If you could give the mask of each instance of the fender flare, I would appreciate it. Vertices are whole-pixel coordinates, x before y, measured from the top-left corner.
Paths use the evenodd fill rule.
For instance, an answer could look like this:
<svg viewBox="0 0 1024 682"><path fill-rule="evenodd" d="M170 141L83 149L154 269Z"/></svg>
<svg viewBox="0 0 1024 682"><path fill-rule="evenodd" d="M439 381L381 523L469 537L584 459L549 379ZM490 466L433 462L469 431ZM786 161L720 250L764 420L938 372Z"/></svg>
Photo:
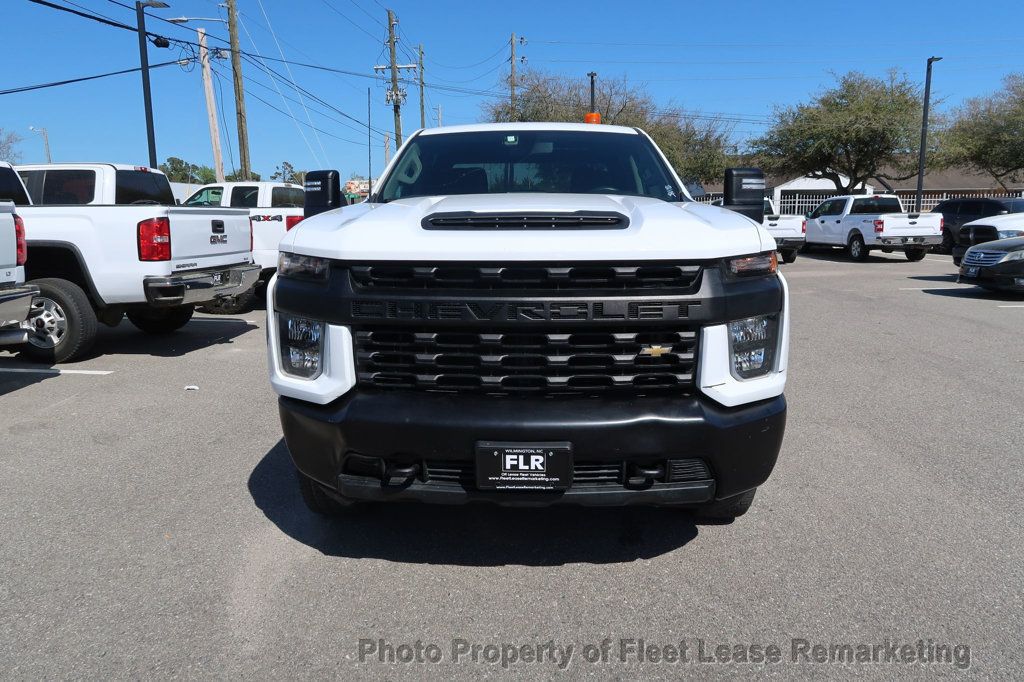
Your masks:
<svg viewBox="0 0 1024 682"><path fill-rule="evenodd" d="M70 252L76 261L83 275L84 279L85 288L90 298L97 307L106 307L105 303L100 296L87 266L84 258L79 248L74 243L56 240L27 240L26 245L30 255L33 247L38 247L62 249ZM29 267L31 267L29 258Z"/></svg>

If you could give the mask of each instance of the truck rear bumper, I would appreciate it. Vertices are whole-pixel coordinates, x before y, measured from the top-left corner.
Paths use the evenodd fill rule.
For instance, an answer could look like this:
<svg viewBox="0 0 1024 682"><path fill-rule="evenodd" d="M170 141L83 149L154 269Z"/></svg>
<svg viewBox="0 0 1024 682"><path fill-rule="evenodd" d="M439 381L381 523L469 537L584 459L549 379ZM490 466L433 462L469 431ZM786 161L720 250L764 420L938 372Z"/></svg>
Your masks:
<svg viewBox="0 0 1024 682"><path fill-rule="evenodd" d="M39 292L38 288L34 286L20 286L12 288L0 289L0 345L23 343L27 340L27 329L22 326L29 314L33 297Z"/></svg>
<svg viewBox="0 0 1024 682"><path fill-rule="evenodd" d="M888 237L877 237L876 244L882 246L896 250L902 250L908 248L918 248L928 246L936 246L942 243L942 235L933 235L929 236Z"/></svg>
<svg viewBox="0 0 1024 682"><path fill-rule="evenodd" d="M805 239L802 235L801 237L774 237L778 250L796 249L801 247L805 244Z"/></svg>
<svg viewBox="0 0 1024 682"><path fill-rule="evenodd" d="M644 397L620 401L595 398L554 399L506 399L464 395L425 394L421 392L358 390L324 406L282 397L278 400L285 440L297 469L332 493L347 499L386 501L405 500L450 504L481 501L513 506L564 504L595 505L665 505L694 506L742 493L767 481L781 449L787 407L783 396L736 408L726 408L696 397ZM572 485L566 490L549 492L479 490L475 482L475 444L483 440L522 443L559 441L571 443L575 466ZM657 471L661 472L638 481L637 471ZM604 472L599 480L592 479L596 470Z"/></svg>
<svg viewBox="0 0 1024 682"><path fill-rule="evenodd" d="M244 293L254 285L259 278L261 267L252 263L246 263L197 271L182 272L168 276L146 277L143 284L147 302L153 307L171 307L192 304L199 304Z"/></svg>

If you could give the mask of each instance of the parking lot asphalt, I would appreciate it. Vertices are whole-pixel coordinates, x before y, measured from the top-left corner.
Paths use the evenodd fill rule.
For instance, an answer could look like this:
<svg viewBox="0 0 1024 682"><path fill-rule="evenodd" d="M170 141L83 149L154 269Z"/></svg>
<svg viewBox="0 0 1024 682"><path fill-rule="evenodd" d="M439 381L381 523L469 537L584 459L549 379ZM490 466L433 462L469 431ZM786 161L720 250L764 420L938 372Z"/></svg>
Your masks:
<svg viewBox="0 0 1024 682"><path fill-rule="evenodd" d="M1020 354L1024 301L958 285L948 255L909 264L899 253L852 264L837 254L810 254L785 267L792 303L788 426L780 462L747 515L727 525L695 525L687 514L674 510L388 506L366 508L332 522L307 513L298 495L266 375L262 310L234 317L199 317L176 335L149 338L128 325L102 330L93 358L41 372L9 353L0 353L0 677L471 677L505 672L486 658L503 649L508 670L522 677L554 676L561 668L573 676L670 678L767 672L778 677L857 675L884 677L943 673L1010 676L1024 664L1024 541L1021 530L1024 436L1024 358ZM892 663L882 647L878 663L813 663L813 645L920 646L927 652L935 644L962 646L956 663ZM705 658L719 646L779 645L783 660L768 664L696 662L702 641ZM660 647L687 642L688 662L618 661L623 639ZM388 662L388 646L437 644L441 662ZM539 646L557 661L524 662ZM609 659L587 662L608 638Z"/></svg>

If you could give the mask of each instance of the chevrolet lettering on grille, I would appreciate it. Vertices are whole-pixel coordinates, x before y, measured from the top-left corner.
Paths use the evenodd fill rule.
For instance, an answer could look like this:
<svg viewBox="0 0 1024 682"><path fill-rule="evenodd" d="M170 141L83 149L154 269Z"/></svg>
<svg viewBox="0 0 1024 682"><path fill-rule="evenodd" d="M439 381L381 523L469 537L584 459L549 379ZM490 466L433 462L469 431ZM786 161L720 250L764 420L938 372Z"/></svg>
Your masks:
<svg viewBox="0 0 1024 682"><path fill-rule="evenodd" d="M699 301L668 302L664 301L627 301L489 302L470 302L352 300L351 305L351 318L356 321L385 320L437 320L515 322L574 320L598 321L605 320L688 320L692 309L700 305Z"/></svg>

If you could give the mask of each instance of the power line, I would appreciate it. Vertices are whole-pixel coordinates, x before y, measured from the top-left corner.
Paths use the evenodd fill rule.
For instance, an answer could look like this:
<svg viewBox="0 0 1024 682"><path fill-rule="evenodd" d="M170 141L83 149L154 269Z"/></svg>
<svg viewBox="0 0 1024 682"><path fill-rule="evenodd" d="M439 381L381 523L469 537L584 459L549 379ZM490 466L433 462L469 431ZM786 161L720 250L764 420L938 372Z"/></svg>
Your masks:
<svg viewBox="0 0 1024 682"><path fill-rule="evenodd" d="M100 74L64 80L0 90L0 95L6 95L60 86L99 79L113 76L138 72L142 70L141 66L127 69ZM149 70L176 64L180 64L180 59L166 62L149 65Z"/></svg>
<svg viewBox="0 0 1024 682"><path fill-rule="evenodd" d="M505 53L507 46L504 42L501 47L495 53L480 61L472 64L456 66L446 65L428 57L427 60L437 66L449 69L466 69L475 68L484 64Z"/></svg>

